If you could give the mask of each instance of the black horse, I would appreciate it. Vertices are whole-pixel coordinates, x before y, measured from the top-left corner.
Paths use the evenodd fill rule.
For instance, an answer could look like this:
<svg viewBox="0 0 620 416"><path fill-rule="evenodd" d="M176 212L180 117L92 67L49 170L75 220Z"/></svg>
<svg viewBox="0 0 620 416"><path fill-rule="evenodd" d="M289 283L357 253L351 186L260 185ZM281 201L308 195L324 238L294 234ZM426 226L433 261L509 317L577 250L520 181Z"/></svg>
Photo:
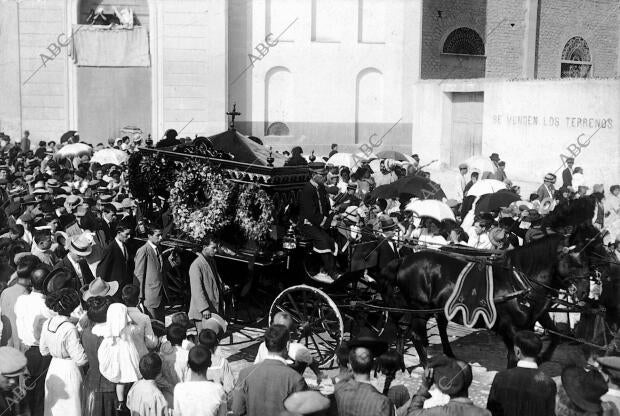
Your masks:
<svg viewBox="0 0 620 416"><path fill-rule="evenodd" d="M581 254L572 252L567 238L560 234L551 234L526 246L507 251L503 257L492 263L495 301L497 316L493 329L501 336L508 350L508 367L516 365L516 358L513 351L513 339L518 330L532 329L537 321L547 329L555 328L547 311L553 302L550 297L557 295L557 291L574 284L579 298L587 295L589 286L588 269ZM442 310L453 291L457 279L467 262L455 255L437 250L425 250L391 262L382 272L378 283L388 304L418 310ZM410 334L422 366L427 365L427 344L426 323L433 313L420 315L416 312L400 317L399 327L407 326L406 335ZM444 312L436 313L437 322L444 353L449 356L454 356L447 335L447 321ZM560 339L552 335L550 344L540 357L545 360L550 358ZM525 295L521 291L522 285L518 284L514 275L515 270L526 276L525 282L531 286Z"/></svg>

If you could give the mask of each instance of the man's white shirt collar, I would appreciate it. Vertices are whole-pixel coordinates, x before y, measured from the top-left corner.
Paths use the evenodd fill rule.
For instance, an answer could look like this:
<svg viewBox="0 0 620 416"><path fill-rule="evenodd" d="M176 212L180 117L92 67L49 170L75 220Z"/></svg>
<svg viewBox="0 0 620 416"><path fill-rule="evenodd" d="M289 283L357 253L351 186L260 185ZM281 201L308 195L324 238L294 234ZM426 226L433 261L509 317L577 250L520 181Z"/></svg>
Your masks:
<svg viewBox="0 0 620 416"><path fill-rule="evenodd" d="M538 369L538 365L534 362L519 360L516 367L533 369Z"/></svg>
<svg viewBox="0 0 620 416"><path fill-rule="evenodd" d="M265 360L269 359L273 360L277 360L280 361L286 365L288 365L288 362L282 357L280 355L268 353L266 357L265 356Z"/></svg>

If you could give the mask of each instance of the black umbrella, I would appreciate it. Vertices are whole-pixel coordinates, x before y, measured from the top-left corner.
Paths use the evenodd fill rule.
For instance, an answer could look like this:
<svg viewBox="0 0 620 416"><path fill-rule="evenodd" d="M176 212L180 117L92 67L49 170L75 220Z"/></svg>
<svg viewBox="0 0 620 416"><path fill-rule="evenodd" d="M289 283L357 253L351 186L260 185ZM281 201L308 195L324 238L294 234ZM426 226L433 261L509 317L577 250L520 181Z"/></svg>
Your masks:
<svg viewBox="0 0 620 416"><path fill-rule="evenodd" d="M405 195L414 196L421 199L432 199L441 200L446 197L439 184L421 176L414 175L401 178L390 184L380 186L374 189L370 195L374 198L394 198L398 197L402 194Z"/></svg>
<svg viewBox="0 0 620 416"><path fill-rule="evenodd" d="M66 132L60 137L60 143L64 143L74 136L77 131L71 130L70 130Z"/></svg>
<svg viewBox="0 0 620 416"><path fill-rule="evenodd" d="M427 178L416 175L403 177L402 178L393 183L396 187L399 193L409 194L421 199L432 199L441 200L446 197L444 192L439 184Z"/></svg>
<svg viewBox="0 0 620 416"><path fill-rule="evenodd" d="M475 213L478 214L484 212L488 213L499 210L502 208L508 207L512 202L519 201L521 200L520 196L513 192L509 190L501 190L491 194L486 194L481 196L476 206Z"/></svg>
<svg viewBox="0 0 620 416"><path fill-rule="evenodd" d="M371 196L375 199L381 198L384 199L390 199L388 198L394 199L398 197L399 195L398 189L394 186L394 182L390 184L382 185L376 188L371 192Z"/></svg>

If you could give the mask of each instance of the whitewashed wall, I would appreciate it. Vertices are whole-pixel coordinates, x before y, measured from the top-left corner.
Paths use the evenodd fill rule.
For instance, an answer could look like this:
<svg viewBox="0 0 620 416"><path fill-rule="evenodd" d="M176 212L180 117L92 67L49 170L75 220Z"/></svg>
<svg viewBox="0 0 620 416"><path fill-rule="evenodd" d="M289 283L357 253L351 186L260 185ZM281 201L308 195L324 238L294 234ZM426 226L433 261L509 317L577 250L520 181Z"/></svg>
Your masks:
<svg viewBox="0 0 620 416"><path fill-rule="evenodd" d="M451 97L453 92L484 92L482 147L482 153L485 157L496 151L507 163L506 170L509 177L515 180L541 183L545 173L554 172L561 177L562 161L560 155L573 156L567 148L571 148L576 155L575 166L583 167L588 184L603 183L607 186L618 182L620 175L620 80L569 80L513 81L476 80L472 81L423 81L413 85L413 124L412 147L424 160L439 159L443 165L449 163L451 132ZM590 136L596 132L584 148L579 143L586 144Z"/></svg>
<svg viewBox="0 0 620 416"><path fill-rule="evenodd" d="M214 134L225 128L227 51L227 0L148 0L150 21L148 22L153 73L152 86L153 107L151 132L155 140L168 128L184 129L181 135ZM0 0L0 90L2 94L0 101L0 129L14 138L20 138L22 130L29 129L34 140L57 140L67 129L77 129L77 106L88 105L77 101L74 65L68 55L69 47L61 47L59 55L42 65L41 54L53 56L47 49L50 43L56 43L60 35L70 34L72 25L77 23L78 0ZM108 1L107 3L122 5L126 3ZM113 80L106 80L110 85L113 89Z"/></svg>

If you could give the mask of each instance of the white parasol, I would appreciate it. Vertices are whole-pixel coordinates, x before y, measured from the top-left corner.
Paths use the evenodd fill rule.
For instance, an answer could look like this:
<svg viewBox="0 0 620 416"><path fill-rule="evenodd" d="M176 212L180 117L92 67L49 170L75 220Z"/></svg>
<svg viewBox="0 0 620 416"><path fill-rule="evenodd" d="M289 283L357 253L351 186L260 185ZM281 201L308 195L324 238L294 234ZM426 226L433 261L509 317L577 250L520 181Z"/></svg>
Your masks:
<svg viewBox="0 0 620 416"><path fill-rule="evenodd" d="M94 154L90 161L92 163L96 162L102 165L107 164L120 165L128 160L129 156L126 152L117 149L111 148L107 148L98 151Z"/></svg>
<svg viewBox="0 0 620 416"><path fill-rule="evenodd" d="M486 194L491 194L503 189L507 189L507 186L504 182L492 179L484 179L478 181L471 187L467 193L467 197L473 195L477 197Z"/></svg>
<svg viewBox="0 0 620 416"><path fill-rule="evenodd" d="M424 200L418 200L414 200L406 205L405 211L412 211L416 217L428 217L436 219L438 221L451 220L456 222L456 219L452 210L448 205L441 201L428 199Z"/></svg>
<svg viewBox="0 0 620 416"><path fill-rule="evenodd" d="M351 153L336 153L329 158L326 163L329 164L340 167L346 167L350 169L354 167L359 160L354 157Z"/></svg>
<svg viewBox="0 0 620 416"><path fill-rule="evenodd" d="M89 146L83 143L76 143L74 144L70 144L64 146L54 154L54 158L57 160L61 159L65 159L75 157L75 156L92 155L93 151L92 147Z"/></svg>
<svg viewBox="0 0 620 416"><path fill-rule="evenodd" d="M491 174L495 172L495 166L489 157L483 156L473 156L462 162L463 163L467 164L468 168L468 173L471 173L473 171L479 172L482 177L482 173L487 172L491 173Z"/></svg>

